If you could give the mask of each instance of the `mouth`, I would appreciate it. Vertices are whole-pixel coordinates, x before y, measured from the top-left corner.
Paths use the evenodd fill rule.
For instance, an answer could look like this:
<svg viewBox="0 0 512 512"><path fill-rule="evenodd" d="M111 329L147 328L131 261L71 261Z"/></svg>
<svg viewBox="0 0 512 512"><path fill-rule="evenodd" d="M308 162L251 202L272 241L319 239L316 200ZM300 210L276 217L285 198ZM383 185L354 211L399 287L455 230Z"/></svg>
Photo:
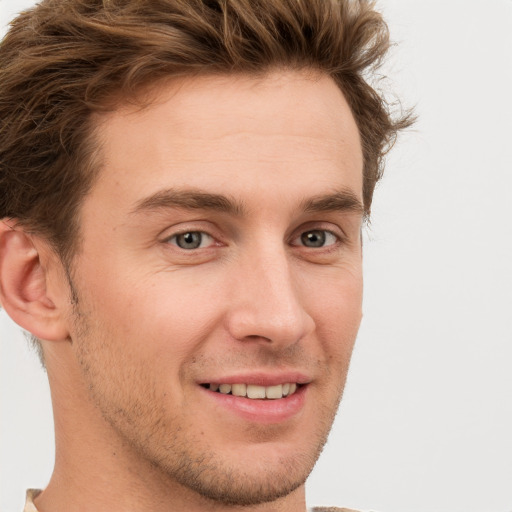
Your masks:
<svg viewBox="0 0 512 512"><path fill-rule="evenodd" d="M237 377L233 376L201 383L199 387L204 391L203 396L207 401L203 403L207 408L212 403L216 407L220 407L247 422L254 424L278 424L289 425L289 421L299 417L305 406L310 381L307 377L294 374L290 371L291 375L278 377L275 375L255 374ZM225 415L220 416L225 419Z"/></svg>
<svg viewBox="0 0 512 512"><path fill-rule="evenodd" d="M200 384L204 388L217 393L255 400L277 400L291 396L299 390L302 385L294 382L286 383L268 386L257 385L253 384L239 383L230 384L226 383L212 383Z"/></svg>

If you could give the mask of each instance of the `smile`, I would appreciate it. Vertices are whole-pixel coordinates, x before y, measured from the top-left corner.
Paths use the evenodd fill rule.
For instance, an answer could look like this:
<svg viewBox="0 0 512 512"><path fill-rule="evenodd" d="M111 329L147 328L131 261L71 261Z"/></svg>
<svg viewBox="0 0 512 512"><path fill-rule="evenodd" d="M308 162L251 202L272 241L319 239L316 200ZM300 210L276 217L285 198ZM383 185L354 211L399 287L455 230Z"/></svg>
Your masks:
<svg viewBox="0 0 512 512"><path fill-rule="evenodd" d="M281 399L293 395L297 390L300 385L293 383L287 383L270 386L262 386L258 385L241 383L230 384L222 383L224 384L210 383L202 386L212 391L227 395L231 395L239 397L245 397L251 399L268 399L272 400Z"/></svg>

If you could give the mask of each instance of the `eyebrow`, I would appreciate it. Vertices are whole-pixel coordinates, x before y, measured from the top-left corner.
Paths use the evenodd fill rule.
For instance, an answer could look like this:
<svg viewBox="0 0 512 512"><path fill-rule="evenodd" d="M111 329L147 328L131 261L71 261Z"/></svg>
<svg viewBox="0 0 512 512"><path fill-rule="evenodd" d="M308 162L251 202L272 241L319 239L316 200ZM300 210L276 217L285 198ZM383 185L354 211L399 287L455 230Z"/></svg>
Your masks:
<svg viewBox="0 0 512 512"><path fill-rule="evenodd" d="M221 194L209 193L194 189L181 190L171 189L165 189L157 192L137 202L131 213L135 214L173 208L209 210L231 214L240 217L246 215L247 209L243 203ZM347 189L342 189L329 194L320 195L304 200L301 204L301 210L307 213L344 211L352 212L364 215L365 211L362 203L355 193Z"/></svg>
<svg viewBox="0 0 512 512"><path fill-rule="evenodd" d="M156 211L163 209L175 208L209 210L232 214L238 216L243 216L245 212L245 207L242 203L223 195L203 192L199 190L190 189L184 190L167 189L158 192L143 199L137 203L131 213L138 213Z"/></svg>
<svg viewBox="0 0 512 512"><path fill-rule="evenodd" d="M305 200L302 205L304 211L309 213L322 212L347 211L360 214L364 216L365 212L364 205L355 193L347 189L342 189L331 194L316 196Z"/></svg>

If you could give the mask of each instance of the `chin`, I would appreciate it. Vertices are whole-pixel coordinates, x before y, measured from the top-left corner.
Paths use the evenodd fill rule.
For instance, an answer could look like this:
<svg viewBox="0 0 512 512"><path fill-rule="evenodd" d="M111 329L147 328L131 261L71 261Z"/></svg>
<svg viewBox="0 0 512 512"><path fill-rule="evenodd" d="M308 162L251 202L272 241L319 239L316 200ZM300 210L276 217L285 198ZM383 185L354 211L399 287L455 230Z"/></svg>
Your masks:
<svg viewBox="0 0 512 512"><path fill-rule="evenodd" d="M168 474L178 483L206 499L215 503L233 506L247 506L273 502L291 494L305 483L316 461L316 457L295 456L289 460L274 462L267 465L261 462L255 466L250 459L241 467L224 467L220 464L195 461L183 465L178 473Z"/></svg>

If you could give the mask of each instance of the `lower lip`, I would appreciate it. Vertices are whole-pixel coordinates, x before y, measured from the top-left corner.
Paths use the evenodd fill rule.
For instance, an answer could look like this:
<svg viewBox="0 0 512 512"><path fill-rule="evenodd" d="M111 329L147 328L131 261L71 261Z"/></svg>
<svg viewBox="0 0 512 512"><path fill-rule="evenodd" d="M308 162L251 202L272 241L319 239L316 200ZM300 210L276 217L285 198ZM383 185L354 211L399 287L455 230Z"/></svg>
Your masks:
<svg viewBox="0 0 512 512"><path fill-rule="evenodd" d="M307 389L308 385L303 385L298 388L295 393L287 397L280 399L252 399L224 394L201 387L201 390L205 393L220 406L243 418L246 421L263 424L281 423L291 419L300 413L304 406Z"/></svg>

